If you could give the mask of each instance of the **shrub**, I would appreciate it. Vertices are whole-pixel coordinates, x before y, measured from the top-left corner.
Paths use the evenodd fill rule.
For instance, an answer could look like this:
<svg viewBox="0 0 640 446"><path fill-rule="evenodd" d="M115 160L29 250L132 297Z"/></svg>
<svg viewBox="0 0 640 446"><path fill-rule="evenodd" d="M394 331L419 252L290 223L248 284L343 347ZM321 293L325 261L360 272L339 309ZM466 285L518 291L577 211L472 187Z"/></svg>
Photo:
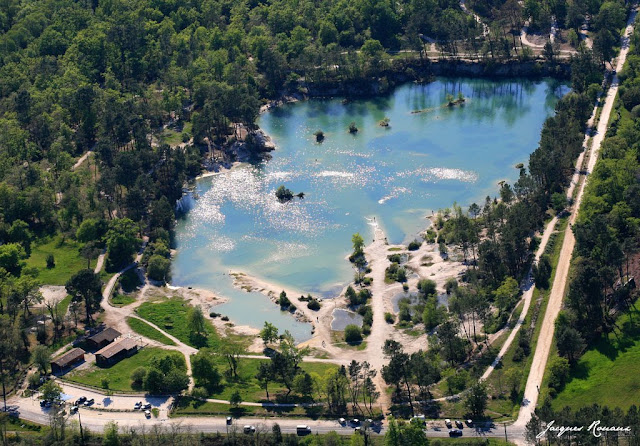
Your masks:
<svg viewBox="0 0 640 446"><path fill-rule="evenodd" d="M550 374L549 381L549 386L554 389L559 390L563 387L569 377L569 373L570 369L568 359L560 357L556 357L551 363L549 369Z"/></svg>
<svg viewBox="0 0 640 446"><path fill-rule="evenodd" d="M349 133L354 134L358 132L358 129L355 122L351 122L349 126Z"/></svg>
<svg viewBox="0 0 640 446"><path fill-rule="evenodd" d="M370 335L371 331L371 326L366 324L364 324L362 328L362 334L366 336Z"/></svg>
<svg viewBox="0 0 640 446"><path fill-rule="evenodd" d="M207 390L203 387L194 387L192 391L191 392L191 397L199 399L205 399L207 398L209 394Z"/></svg>
<svg viewBox="0 0 640 446"><path fill-rule="evenodd" d="M282 310L284 310L291 306L291 303L287 296L285 291L282 291L279 296L278 303L280 306Z"/></svg>
<svg viewBox="0 0 640 446"><path fill-rule="evenodd" d="M417 287L418 289L423 296L431 296L437 294L436 284L433 280L427 279L422 279L418 282Z"/></svg>
<svg viewBox="0 0 640 446"><path fill-rule="evenodd" d="M144 367L139 367L132 371L131 378L132 381L135 386L142 386L143 383L147 374L147 369Z"/></svg>
<svg viewBox="0 0 640 446"><path fill-rule="evenodd" d="M109 388L110 383L109 379L105 378L104 377L101 381L101 387L108 390Z"/></svg>
<svg viewBox="0 0 640 446"><path fill-rule="evenodd" d="M163 282L167 280L170 269L170 260L166 258L155 254L150 257L147 268L147 274L150 279Z"/></svg>
<svg viewBox="0 0 640 446"><path fill-rule="evenodd" d="M48 254L46 258L46 267L47 269L51 269L55 267L55 259L53 254Z"/></svg>
<svg viewBox="0 0 640 446"><path fill-rule="evenodd" d="M344 334L345 342L352 344L356 344L361 342L363 338L362 339L362 334L361 330L359 326L352 324L348 324L345 328Z"/></svg>
<svg viewBox="0 0 640 446"><path fill-rule="evenodd" d="M371 277L364 277L363 282L364 285L367 286L371 285L371 284L373 280Z"/></svg>
<svg viewBox="0 0 640 446"><path fill-rule="evenodd" d="M393 324L395 321L395 317L392 313L388 312L385 312L384 317L386 322L390 324Z"/></svg>
<svg viewBox="0 0 640 446"><path fill-rule="evenodd" d="M321 306L320 302L316 299L314 298L307 303L307 307L312 310L314 311L318 311L321 307Z"/></svg>
<svg viewBox="0 0 640 446"><path fill-rule="evenodd" d="M444 288L446 293L449 294L454 291L458 288L458 282L456 278L452 277L446 280Z"/></svg>
<svg viewBox="0 0 640 446"><path fill-rule="evenodd" d="M325 138L324 132L321 130L319 130L314 133L316 140L316 142L322 142Z"/></svg>
<svg viewBox="0 0 640 446"><path fill-rule="evenodd" d="M408 250L410 251L414 251L419 249L421 245L421 242L417 240L413 240L415 241L410 242L408 246Z"/></svg>

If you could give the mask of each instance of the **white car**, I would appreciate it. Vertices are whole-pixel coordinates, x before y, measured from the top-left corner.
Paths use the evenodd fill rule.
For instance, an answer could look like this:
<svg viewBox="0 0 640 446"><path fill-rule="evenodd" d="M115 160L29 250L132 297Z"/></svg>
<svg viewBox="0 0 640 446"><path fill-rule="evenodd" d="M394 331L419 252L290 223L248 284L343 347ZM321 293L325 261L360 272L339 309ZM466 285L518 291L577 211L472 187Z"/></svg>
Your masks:
<svg viewBox="0 0 640 446"><path fill-rule="evenodd" d="M452 428L452 424L450 419L445 419L445 425L448 426L446 427L450 429Z"/></svg>
<svg viewBox="0 0 640 446"><path fill-rule="evenodd" d="M245 425L243 428L243 432L246 434L251 434L255 433L256 429L254 426L250 425Z"/></svg>
<svg viewBox="0 0 640 446"><path fill-rule="evenodd" d="M346 425L346 419L344 418L339 418L339 421L338 419L339 424L343 426Z"/></svg>
<svg viewBox="0 0 640 446"><path fill-rule="evenodd" d="M142 402L136 402L134 406L134 410L140 410L142 406Z"/></svg>
<svg viewBox="0 0 640 446"><path fill-rule="evenodd" d="M151 412L149 410L145 410L145 413L144 411L145 416L147 419L151 418Z"/></svg>

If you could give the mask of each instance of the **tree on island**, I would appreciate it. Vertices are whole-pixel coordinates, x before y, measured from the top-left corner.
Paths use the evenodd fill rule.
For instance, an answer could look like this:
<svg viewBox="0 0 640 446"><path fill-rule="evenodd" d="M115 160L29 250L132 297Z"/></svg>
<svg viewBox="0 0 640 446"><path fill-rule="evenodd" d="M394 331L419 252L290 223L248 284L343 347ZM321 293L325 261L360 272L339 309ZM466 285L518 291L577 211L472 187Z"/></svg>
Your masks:
<svg viewBox="0 0 640 446"><path fill-rule="evenodd" d="M358 132L359 130L357 127L355 122L351 122L349 126L349 133L354 134Z"/></svg>
<svg viewBox="0 0 640 446"><path fill-rule="evenodd" d="M321 130L319 130L314 133L316 140L318 143L322 142L325 138L324 132Z"/></svg>
<svg viewBox="0 0 640 446"><path fill-rule="evenodd" d="M289 189L284 186L285 185L280 185L276 191L275 194L277 198L280 202L286 202L291 200L294 196L293 192Z"/></svg>

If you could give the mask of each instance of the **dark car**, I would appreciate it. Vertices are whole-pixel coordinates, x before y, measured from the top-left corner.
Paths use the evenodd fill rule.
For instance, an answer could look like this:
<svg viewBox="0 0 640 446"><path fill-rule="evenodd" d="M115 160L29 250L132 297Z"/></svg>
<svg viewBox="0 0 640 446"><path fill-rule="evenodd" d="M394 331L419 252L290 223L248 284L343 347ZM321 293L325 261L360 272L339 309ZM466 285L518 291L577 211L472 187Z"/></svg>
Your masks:
<svg viewBox="0 0 640 446"><path fill-rule="evenodd" d="M84 406L88 406L86 407L93 405L95 401L92 397L91 399L85 401Z"/></svg>
<svg viewBox="0 0 640 446"><path fill-rule="evenodd" d="M80 405L84 403L85 401L86 403L87 398L85 396L81 396L76 402L76 405Z"/></svg>
<svg viewBox="0 0 640 446"><path fill-rule="evenodd" d="M232 423L232 417L228 416L227 418L226 416L226 423L227 425L231 425Z"/></svg>
<svg viewBox="0 0 640 446"><path fill-rule="evenodd" d="M463 435L463 432L459 429L451 429L449 432L449 436L452 437L458 437Z"/></svg>
<svg viewBox="0 0 640 446"><path fill-rule="evenodd" d="M462 422L458 420L456 420L455 423L457 428L459 429L463 429L464 426Z"/></svg>

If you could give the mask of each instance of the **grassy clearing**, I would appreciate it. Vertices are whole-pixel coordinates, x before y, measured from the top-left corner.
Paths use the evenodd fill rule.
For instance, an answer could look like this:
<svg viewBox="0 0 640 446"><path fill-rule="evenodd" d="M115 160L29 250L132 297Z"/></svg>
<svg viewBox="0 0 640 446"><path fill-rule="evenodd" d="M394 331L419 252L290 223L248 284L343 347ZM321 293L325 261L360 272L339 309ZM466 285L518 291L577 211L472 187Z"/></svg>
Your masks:
<svg viewBox="0 0 640 446"><path fill-rule="evenodd" d="M53 237L47 237L39 240L33 244L31 255L26 261L27 266L37 268L39 272L38 279L42 284L53 285L65 285L72 275L82 269L87 268L87 261L80 254L79 250L82 246L82 244L69 239L63 240L61 236L57 235ZM46 266L46 260L49 254L54 255L55 267L48 269ZM91 268L94 268L96 264L95 258L90 264Z"/></svg>
<svg viewBox="0 0 640 446"><path fill-rule="evenodd" d="M194 339L190 332L187 321L187 314L191 306L183 299L176 297L156 302L144 302L136 311L141 317L156 325L177 338L186 344L196 348L207 347L218 348L221 344L221 340L212 324L207 319L206 324L207 335L206 339Z"/></svg>
<svg viewBox="0 0 640 446"><path fill-rule="evenodd" d="M131 375L134 370L139 367L147 367L153 357L163 357L169 355L175 355L182 356L180 353L159 348L148 347L141 350L136 354L129 358L124 359L117 363L109 367L102 368L94 364L86 369L73 371L67 374L64 378L70 381L94 387L103 388L102 383L103 379L109 380L109 389L116 391L136 391L131 386Z"/></svg>
<svg viewBox="0 0 640 446"><path fill-rule="evenodd" d="M640 327L638 323L640 319L640 302L636 302L632 314L624 314L617 322L618 326L623 328L617 336L612 333L601 339L588 349L571 370L571 378L564 388L551 403L554 410L560 410L567 405L573 410L592 405L596 400L600 406L619 407L625 411L633 404L637 404L640 390L640 382L637 378L640 374Z"/></svg>
<svg viewBox="0 0 640 446"><path fill-rule="evenodd" d="M192 129L192 122L184 122L181 130L173 127L164 129L159 136L159 140L163 143L165 143L171 146L177 146L183 142L182 137L182 133L191 133Z"/></svg>
<svg viewBox="0 0 640 446"><path fill-rule="evenodd" d="M119 307L123 307L131 304L137 300L132 295L124 294L117 294L109 299L112 306Z"/></svg>
<svg viewBox="0 0 640 446"><path fill-rule="evenodd" d="M145 322L139 319L131 317L127 317L126 321L132 330L138 334L167 345L176 346L175 342L156 329Z"/></svg>
<svg viewBox="0 0 640 446"><path fill-rule="evenodd" d="M216 399L229 400L232 394L237 390L244 401L255 402L267 402L266 392L261 388L259 382L255 379L260 362L269 361L268 359L255 359L241 358L238 373L238 378L230 378L227 372L228 366L225 358L221 357L216 357L215 362L219 371L224 378L222 384L218 390L210 394L210 398ZM322 377L330 371L336 370L339 366L329 363L303 362L301 366L302 370L312 375L314 374ZM281 399L286 392L285 386L277 382L271 382L269 385L269 394L271 401L277 401ZM295 397L292 393L290 396L295 403Z"/></svg>

